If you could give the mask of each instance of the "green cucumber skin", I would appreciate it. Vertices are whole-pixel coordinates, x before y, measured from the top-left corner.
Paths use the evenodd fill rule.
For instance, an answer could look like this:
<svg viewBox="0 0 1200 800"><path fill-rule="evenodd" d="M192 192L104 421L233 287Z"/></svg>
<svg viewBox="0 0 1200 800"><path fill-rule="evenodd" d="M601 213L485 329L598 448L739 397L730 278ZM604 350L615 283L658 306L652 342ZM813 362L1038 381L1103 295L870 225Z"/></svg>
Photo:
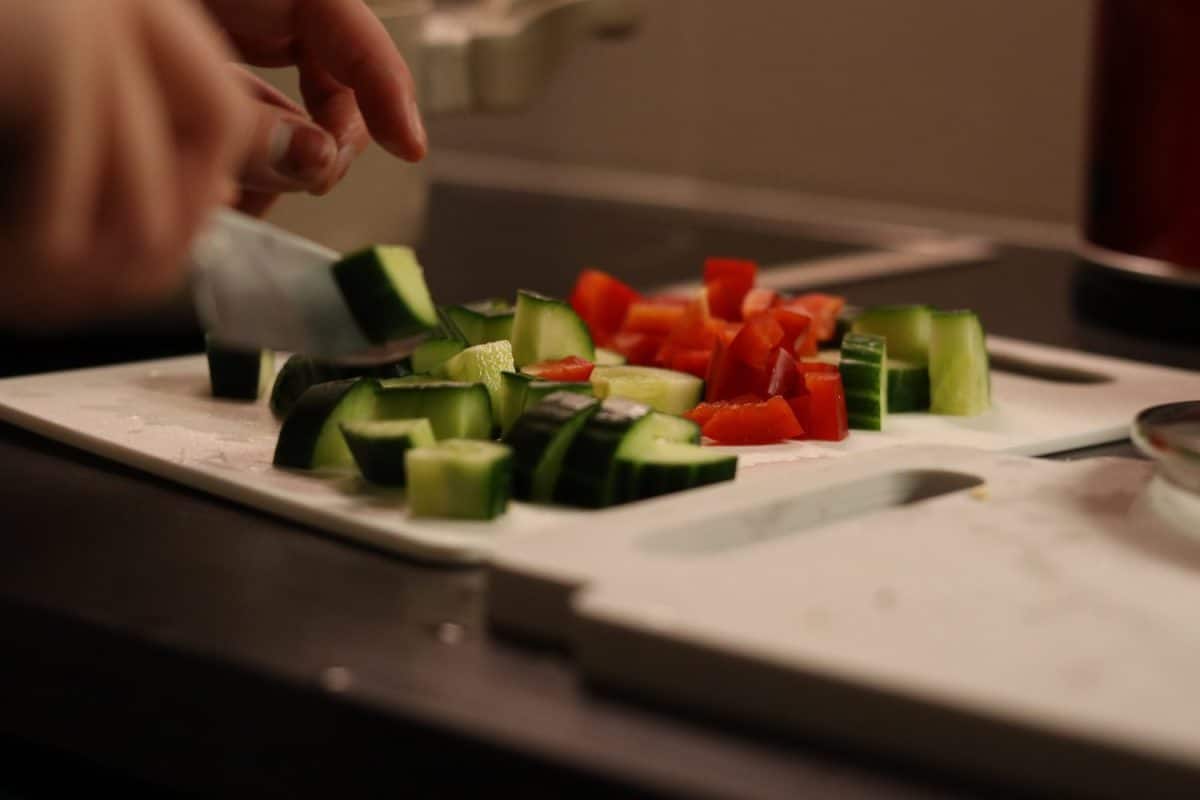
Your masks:
<svg viewBox="0 0 1200 800"><path fill-rule="evenodd" d="M413 448L406 453L406 469L409 481L408 494L409 512L415 517L448 518L485 521L493 519L507 512L513 475L513 452L505 446L484 465L456 463L453 454L444 452L469 441L450 439L428 448ZM427 464L422 463L430 455L434 459ZM498 444L488 443L488 447L501 448Z"/></svg>
<svg viewBox="0 0 1200 800"><path fill-rule="evenodd" d="M562 472L555 490L554 499L562 504L596 508L612 505L616 455L622 444L638 423L648 419L652 411L648 406L619 399L608 399L602 403L600 408L587 422L572 443L564 459Z"/></svg>
<svg viewBox="0 0 1200 800"><path fill-rule="evenodd" d="M383 379L403 377L411 373L409 360L405 359L387 364L364 366L338 365L318 361L303 355L292 355L287 360L275 378L270 397L270 408L275 418L284 419L298 400L308 388L317 384L360 377L367 377Z"/></svg>
<svg viewBox="0 0 1200 800"><path fill-rule="evenodd" d="M516 499L550 503L554 497L554 491L566 451L577 435L579 430L599 409L599 402L593 398L569 393L553 394L527 410L518 419L503 441L512 447L514 452L513 475L513 495ZM558 458L558 464L552 463L554 457Z"/></svg>
<svg viewBox="0 0 1200 800"><path fill-rule="evenodd" d="M448 306L443 309L444 316L452 320L462 334L466 341L471 346L510 339L515 312L512 306L503 301L493 300L457 306Z"/></svg>
<svg viewBox="0 0 1200 800"><path fill-rule="evenodd" d="M464 350L465 346L459 341L452 339L433 338L425 341L416 347L411 357L413 370L417 373L432 374L451 358Z"/></svg>
<svg viewBox="0 0 1200 800"><path fill-rule="evenodd" d="M486 387L481 383L458 383L442 381L428 384L386 385L379 391L377 417L381 419L401 419L428 417L438 440L454 438L469 439L489 439L492 431L491 406Z"/></svg>
<svg viewBox="0 0 1200 800"><path fill-rule="evenodd" d="M208 363L211 393L214 397L233 400L256 401L261 395L265 384L273 374L274 364L274 351L228 347L206 339L206 358Z"/></svg>
<svg viewBox="0 0 1200 800"><path fill-rule="evenodd" d="M991 384L985 332L978 317L971 311L934 312L929 364L931 401L930 411L935 414L962 416L974 416L985 413L991 408Z"/></svg>
<svg viewBox="0 0 1200 800"><path fill-rule="evenodd" d="M431 301L429 305L430 316L426 317L412 305L413 298L406 298L397 291L383 263L388 257L388 251L407 249L371 247L349 255L332 266L332 274L353 316L368 339L374 343L383 343L408 337L436 327L437 321ZM416 268L424 296L419 302L423 305L428 299L428 290L424 286L424 279L418 264Z"/></svg>
<svg viewBox="0 0 1200 800"><path fill-rule="evenodd" d="M641 462L626 458L618 459L614 483L618 488L617 502L633 502L731 480L736 477L737 459L734 455L721 460L709 463L688 465Z"/></svg>
<svg viewBox="0 0 1200 800"><path fill-rule="evenodd" d="M400 434L384 436L355 430L353 424L341 423L339 427L364 479L376 485L392 487L403 487L406 483L405 457L407 450L420 446L434 445L432 430L425 421L420 423L421 427Z"/></svg>
<svg viewBox="0 0 1200 800"><path fill-rule="evenodd" d="M499 407L499 417L502 436L507 434L523 412L525 405L525 396L528 385L535 380L530 376L516 372L505 371L501 373L501 383Z"/></svg>
<svg viewBox="0 0 1200 800"><path fill-rule="evenodd" d="M379 386L371 379L348 379L317 384L306 390L288 414L279 433L273 460L274 466L306 470L353 467L354 459L337 425L346 418L361 419L371 418L374 413L374 398ZM348 404L362 402L362 408L351 409L354 413L349 417L341 417L338 412L344 404Z"/></svg>
<svg viewBox="0 0 1200 800"><path fill-rule="evenodd" d="M518 368L543 361L575 356L594 362L595 348L588 328L568 303L521 289L518 294L511 334L515 363ZM546 329L549 325L561 322L568 330L549 335Z"/></svg>
<svg viewBox="0 0 1200 800"><path fill-rule="evenodd" d="M543 381L535 379L527 385L522 405L522 413L552 394L559 392L567 392L588 397L596 397L591 383L581 382L567 382Z"/></svg>
<svg viewBox="0 0 1200 800"><path fill-rule="evenodd" d="M860 361L871 364L884 364L888 351L885 337L851 332L844 337L841 348L842 360Z"/></svg>
<svg viewBox="0 0 1200 800"><path fill-rule="evenodd" d="M931 401L929 372L927 367L914 365L894 366L889 365L887 383L888 413L915 412L924 412L929 410Z"/></svg>
<svg viewBox="0 0 1200 800"><path fill-rule="evenodd" d="M874 306L866 309L856 318L852 326L852 332L878 335L886 338L889 357L918 365L927 363L932 324L932 309L927 306L917 305Z"/></svg>

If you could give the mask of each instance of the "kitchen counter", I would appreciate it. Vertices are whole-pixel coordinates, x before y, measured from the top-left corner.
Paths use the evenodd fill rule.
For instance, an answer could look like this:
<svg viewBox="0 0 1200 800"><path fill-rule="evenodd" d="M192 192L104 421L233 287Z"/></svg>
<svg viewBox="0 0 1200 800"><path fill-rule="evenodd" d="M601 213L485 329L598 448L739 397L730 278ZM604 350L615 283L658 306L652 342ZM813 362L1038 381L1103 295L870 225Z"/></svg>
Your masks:
<svg viewBox="0 0 1200 800"><path fill-rule="evenodd" d="M484 624L482 570L435 568L390 557L139 473L0 424L0 628L6 632L6 655L0 662L0 736L7 737L0 789L22 797L51 796L82 775L91 787L271 795L402 793L421 785L454 795L481 781L529 793L656 794L783 797L809 795L869 798L975 796L1006 789L811 741L788 740L626 702L580 684L563 654L495 637ZM696 276L704 255L722 253L787 263L860 251L867 245L681 212L437 185L422 254L435 296L452 302L511 292L516 284L564 294L580 266L600 265L645 286ZM1083 268L1068 254L1003 246L989 261L838 286L858 304L913 301L978 308L990 332L1100 353L1200 369L1200 349L1187 319L1167 325L1162 314L1137 313L1139 288ZM1 375L198 351L200 336L185 325L148 336L115 328L57 340L0 339ZM1134 455L1126 443L1061 456ZM1155 302L1188 304L1197 298L1177 291Z"/></svg>

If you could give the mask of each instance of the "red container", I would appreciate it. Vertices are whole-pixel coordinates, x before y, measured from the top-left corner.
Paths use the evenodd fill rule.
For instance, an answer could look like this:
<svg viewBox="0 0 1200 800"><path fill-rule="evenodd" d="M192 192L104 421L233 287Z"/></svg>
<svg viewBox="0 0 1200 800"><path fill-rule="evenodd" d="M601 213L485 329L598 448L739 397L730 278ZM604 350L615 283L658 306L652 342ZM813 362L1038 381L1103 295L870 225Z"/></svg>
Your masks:
<svg viewBox="0 0 1200 800"><path fill-rule="evenodd" d="M1195 280L1200 278L1200 3L1195 0L1102 0L1097 4L1088 190L1084 224L1087 259L1124 269Z"/></svg>

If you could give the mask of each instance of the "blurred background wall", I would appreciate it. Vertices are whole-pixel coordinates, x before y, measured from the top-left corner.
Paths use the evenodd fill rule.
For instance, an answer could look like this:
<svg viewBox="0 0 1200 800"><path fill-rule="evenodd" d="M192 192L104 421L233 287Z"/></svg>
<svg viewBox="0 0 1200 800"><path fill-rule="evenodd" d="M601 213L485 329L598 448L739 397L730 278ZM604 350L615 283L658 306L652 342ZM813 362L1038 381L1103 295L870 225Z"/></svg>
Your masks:
<svg viewBox="0 0 1200 800"><path fill-rule="evenodd" d="M642 182L696 180L718 205L720 186L748 187L829 207L838 213L893 217L986 231L1008 228L1031 239L1051 240L1071 235L1081 192L1091 7L1087 0L837 0L646 0L648 13L639 34L626 42L588 44L574 52L539 103L529 110L499 117L443 118L430 123L434 174L483 183L520 174L526 183L576 174L636 175Z"/></svg>

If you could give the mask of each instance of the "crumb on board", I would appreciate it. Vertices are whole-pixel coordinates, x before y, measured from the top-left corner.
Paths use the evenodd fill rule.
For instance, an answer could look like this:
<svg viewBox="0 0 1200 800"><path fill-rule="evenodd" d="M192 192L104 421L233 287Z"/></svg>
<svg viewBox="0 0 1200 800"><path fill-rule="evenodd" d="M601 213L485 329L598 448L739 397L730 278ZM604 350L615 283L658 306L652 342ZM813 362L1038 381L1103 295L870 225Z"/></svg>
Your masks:
<svg viewBox="0 0 1200 800"><path fill-rule="evenodd" d="M987 484L983 484L970 489L968 494L972 498L979 501L987 501L990 497L990 491Z"/></svg>

